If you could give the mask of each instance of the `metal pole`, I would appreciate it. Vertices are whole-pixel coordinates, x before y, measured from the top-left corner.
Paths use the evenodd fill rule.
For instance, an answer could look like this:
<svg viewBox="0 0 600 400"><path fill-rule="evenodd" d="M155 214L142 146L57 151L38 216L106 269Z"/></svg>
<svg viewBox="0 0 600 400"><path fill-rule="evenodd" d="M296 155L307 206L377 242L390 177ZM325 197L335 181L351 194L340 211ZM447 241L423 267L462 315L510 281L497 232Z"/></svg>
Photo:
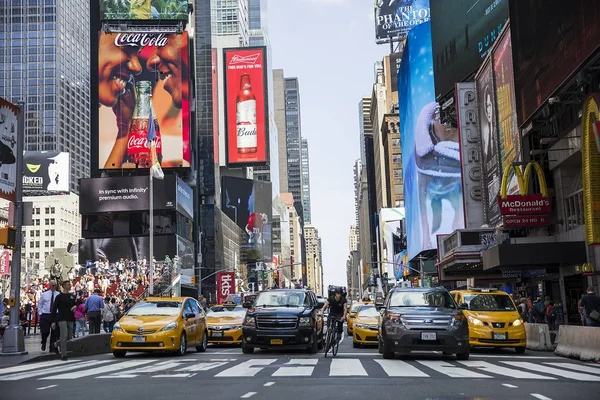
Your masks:
<svg viewBox="0 0 600 400"><path fill-rule="evenodd" d="M149 223L150 227L149 238L149 255L150 259L149 261L150 265L149 278L150 281L149 286L149 295L152 296L154 295L154 262L153 264L154 256L154 242L154 218L153 183L153 179L152 172L150 172L149 177L149 197Z"/></svg>
<svg viewBox="0 0 600 400"><path fill-rule="evenodd" d="M20 323L20 285L21 263L22 227L23 215L22 192L23 166L24 135L25 113L25 105L22 101L17 104L18 110L17 145L16 150L15 197L15 214L14 218L16 231L16 243L12 258L10 298L14 299L14 306L10 308L10 325L6 328L3 341L2 355L23 355L27 354L24 344L24 333Z"/></svg>

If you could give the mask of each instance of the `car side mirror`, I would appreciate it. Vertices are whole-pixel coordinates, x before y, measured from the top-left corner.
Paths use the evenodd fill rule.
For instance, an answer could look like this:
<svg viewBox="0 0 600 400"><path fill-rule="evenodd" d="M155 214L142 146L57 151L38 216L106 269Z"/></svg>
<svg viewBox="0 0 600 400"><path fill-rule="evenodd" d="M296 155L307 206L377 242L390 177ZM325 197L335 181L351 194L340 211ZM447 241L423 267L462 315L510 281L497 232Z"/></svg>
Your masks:
<svg viewBox="0 0 600 400"><path fill-rule="evenodd" d="M252 307L252 303L250 302L244 302L243 304L243 308L244 308L248 309Z"/></svg>
<svg viewBox="0 0 600 400"><path fill-rule="evenodd" d="M195 318L196 315L193 313L186 313L184 317L187 319Z"/></svg>
<svg viewBox="0 0 600 400"><path fill-rule="evenodd" d="M459 303L459 308L464 310L468 310L468 308L469 308L467 303L461 303L460 305Z"/></svg>

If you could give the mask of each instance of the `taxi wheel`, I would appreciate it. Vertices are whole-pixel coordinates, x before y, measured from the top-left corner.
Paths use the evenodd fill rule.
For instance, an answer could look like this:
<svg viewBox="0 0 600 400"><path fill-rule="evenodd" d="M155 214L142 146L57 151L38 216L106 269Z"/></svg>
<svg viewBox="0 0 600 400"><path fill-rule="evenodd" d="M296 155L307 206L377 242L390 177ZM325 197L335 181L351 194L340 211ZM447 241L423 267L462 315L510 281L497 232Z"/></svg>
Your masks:
<svg viewBox="0 0 600 400"><path fill-rule="evenodd" d="M379 354L383 354L383 345L381 340L379 340L378 343L378 352Z"/></svg>
<svg viewBox="0 0 600 400"><path fill-rule="evenodd" d="M116 358L121 358L125 357L126 353L126 351L115 350L114 352L113 350L113 356Z"/></svg>
<svg viewBox="0 0 600 400"><path fill-rule="evenodd" d="M360 344L356 342L353 341L353 348L360 348Z"/></svg>
<svg viewBox="0 0 600 400"><path fill-rule="evenodd" d="M517 354L524 354L526 350L526 347L516 347L515 350Z"/></svg>
<svg viewBox="0 0 600 400"><path fill-rule="evenodd" d="M187 341L185 333L182 333L180 339L180 344L179 348L176 353L179 356L183 356L186 354L187 348Z"/></svg>
<svg viewBox="0 0 600 400"><path fill-rule="evenodd" d="M203 337L202 342L200 346L196 346L196 351L199 352L204 352L207 350L208 344L208 333L206 330L203 335Z"/></svg>

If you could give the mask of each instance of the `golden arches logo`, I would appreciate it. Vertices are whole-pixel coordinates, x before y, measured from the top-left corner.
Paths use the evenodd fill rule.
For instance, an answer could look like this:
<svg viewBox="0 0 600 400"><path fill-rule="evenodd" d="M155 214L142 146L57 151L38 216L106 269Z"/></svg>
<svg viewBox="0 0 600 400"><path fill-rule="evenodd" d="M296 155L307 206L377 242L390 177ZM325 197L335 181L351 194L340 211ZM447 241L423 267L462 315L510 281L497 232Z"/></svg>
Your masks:
<svg viewBox="0 0 600 400"><path fill-rule="evenodd" d="M534 168L537 174L541 194L544 198L548 197L547 182L546 184L545 174L542 167L537 162L533 161L526 165L524 172L522 172L520 167L515 165L510 164L505 167L502 179L500 196L502 200L507 198L508 179L511 168L513 168L517 179L519 190L519 194L523 196L527 195L529 190L530 178L532 172L532 168Z"/></svg>
<svg viewBox="0 0 600 400"><path fill-rule="evenodd" d="M599 139L596 134L600 112L600 93L595 93L588 96L584 104L582 122L582 173L584 218L587 244L596 244L600 243L600 186L598 182L597 174L600 169L600 158Z"/></svg>

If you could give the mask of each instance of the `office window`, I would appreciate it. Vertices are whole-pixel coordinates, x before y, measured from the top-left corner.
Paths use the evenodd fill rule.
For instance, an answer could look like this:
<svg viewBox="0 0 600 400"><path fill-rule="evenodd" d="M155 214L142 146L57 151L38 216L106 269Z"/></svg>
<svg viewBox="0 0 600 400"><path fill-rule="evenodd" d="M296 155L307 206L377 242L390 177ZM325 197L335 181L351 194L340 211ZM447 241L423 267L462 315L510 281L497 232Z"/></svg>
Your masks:
<svg viewBox="0 0 600 400"><path fill-rule="evenodd" d="M55 212L55 207L51 207L50 209L50 213L54 214Z"/></svg>
<svg viewBox="0 0 600 400"><path fill-rule="evenodd" d="M48 214L49 214L50 210L50 208L48 207L45 208L45 213Z"/></svg>

